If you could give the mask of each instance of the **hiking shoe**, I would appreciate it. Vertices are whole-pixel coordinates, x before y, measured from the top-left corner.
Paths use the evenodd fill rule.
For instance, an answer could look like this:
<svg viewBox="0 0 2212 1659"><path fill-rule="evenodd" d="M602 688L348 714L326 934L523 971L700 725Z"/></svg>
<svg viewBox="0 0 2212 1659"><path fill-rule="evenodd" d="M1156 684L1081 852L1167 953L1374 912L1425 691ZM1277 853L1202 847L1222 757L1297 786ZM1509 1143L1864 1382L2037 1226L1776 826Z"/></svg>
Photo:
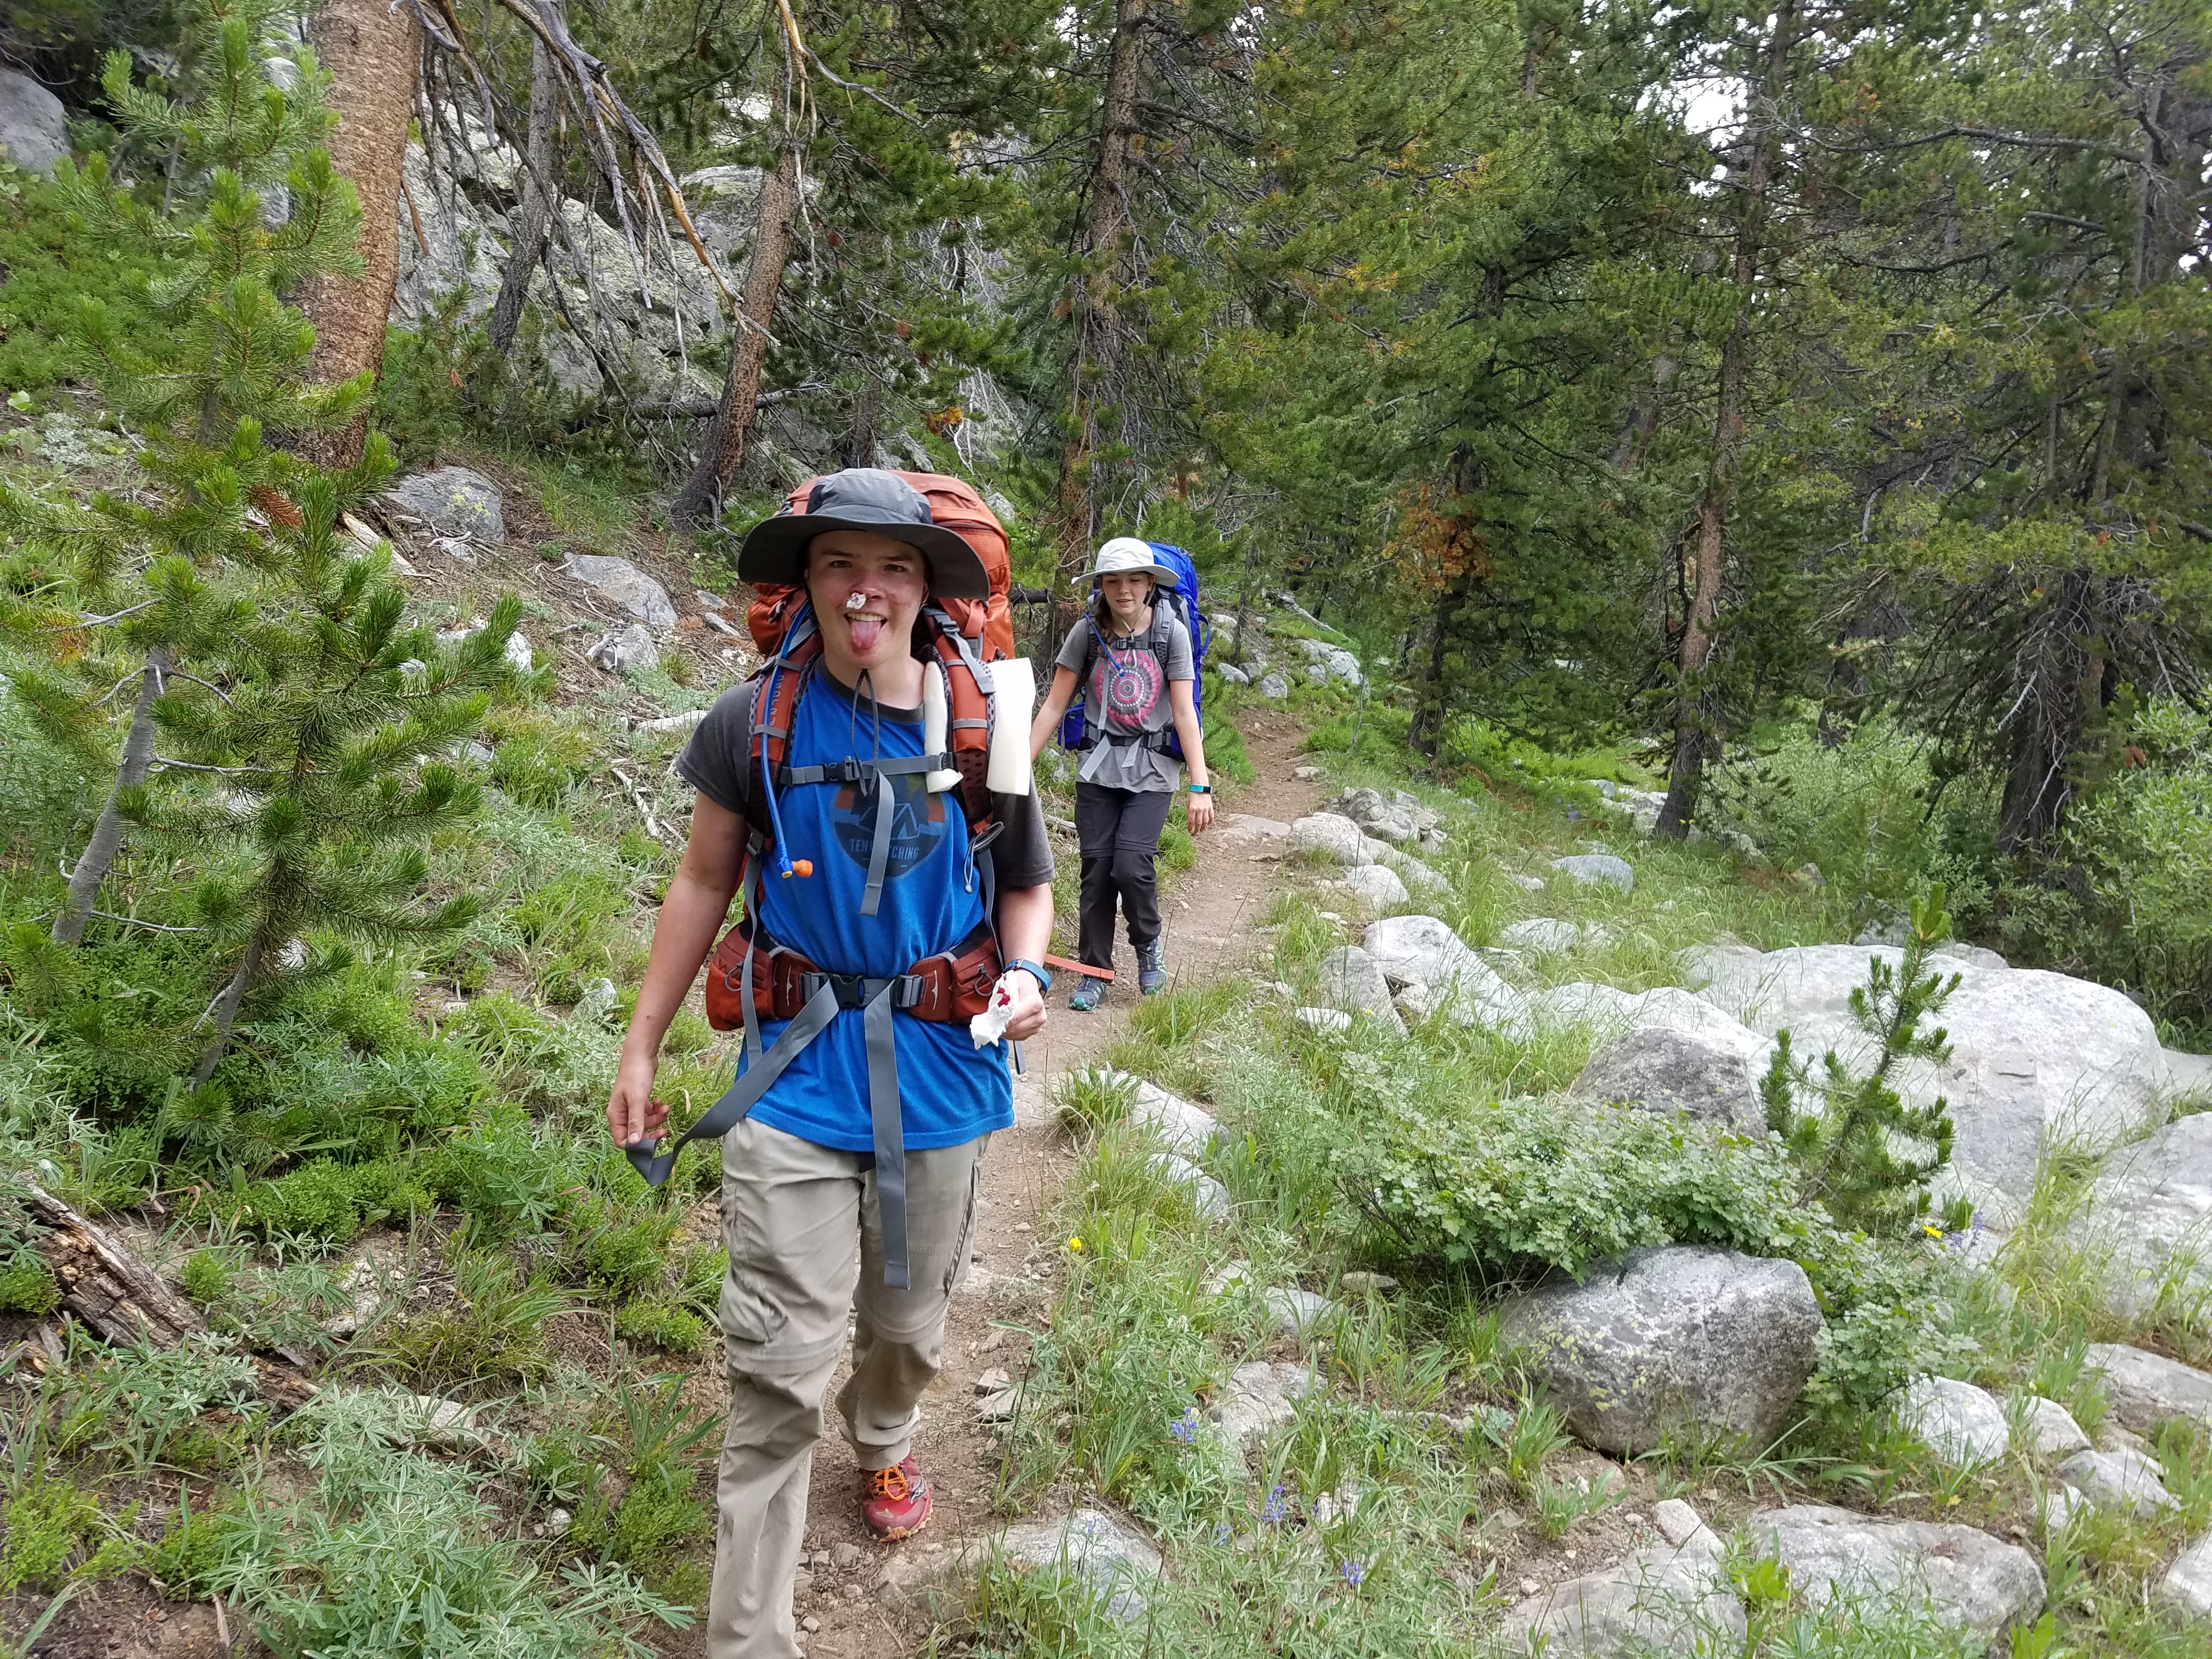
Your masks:
<svg viewBox="0 0 2212 1659"><path fill-rule="evenodd" d="M1072 1012L1087 1012L1096 1011L1103 998L1105 981L1097 976L1083 975L1071 995L1068 1006Z"/></svg>
<svg viewBox="0 0 2212 1659"><path fill-rule="evenodd" d="M1168 974L1164 963L1164 943L1157 939L1138 949L1140 994L1148 996L1163 991L1168 984Z"/></svg>
<svg viewBox="0 0 2212 1659"><path fill-rule="evenodd" d="M902 1540L918 1533L927 1522L933 1507L930 1488L911 1455L898 1464L865 1473L861 1510L865 1523L876 1536L886 1540Z"/></svg>

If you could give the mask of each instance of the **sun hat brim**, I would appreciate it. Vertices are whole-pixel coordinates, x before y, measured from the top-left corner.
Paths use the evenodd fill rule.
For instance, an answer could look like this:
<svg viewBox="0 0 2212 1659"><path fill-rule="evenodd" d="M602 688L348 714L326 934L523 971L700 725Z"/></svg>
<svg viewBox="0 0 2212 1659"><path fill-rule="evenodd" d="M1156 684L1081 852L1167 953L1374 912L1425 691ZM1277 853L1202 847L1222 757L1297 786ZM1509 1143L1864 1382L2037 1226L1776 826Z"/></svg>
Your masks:
<svg viewBox="0 0 2212 1659"><path fill-rule="evenodd" d="M1144 562L1134 562L1116 555L1117 545L1124 547L1134 538L1116 538L1102 545L1093 556L1085 577L1095 586L1104 574L1143 574L1149 575L1157 586L1172 589L1178 586L1179 576L1173 568L1154 560L1148 545L1139 542L1135 544L1144 549Z"/></svg>
<svg viewBox="0 0 2212 1659"><path fill-rule="evenodd" d="M742 580L759 585L804 586L809 546L816 537L838 530L861 531L888 537L915 547L928 561L930 592L936 598L985 600L991 597L988 575L981 556L963 537L944 526L830 513L794 514L786 512L762 520L749 531L738 557L738 572Z"/></svg>

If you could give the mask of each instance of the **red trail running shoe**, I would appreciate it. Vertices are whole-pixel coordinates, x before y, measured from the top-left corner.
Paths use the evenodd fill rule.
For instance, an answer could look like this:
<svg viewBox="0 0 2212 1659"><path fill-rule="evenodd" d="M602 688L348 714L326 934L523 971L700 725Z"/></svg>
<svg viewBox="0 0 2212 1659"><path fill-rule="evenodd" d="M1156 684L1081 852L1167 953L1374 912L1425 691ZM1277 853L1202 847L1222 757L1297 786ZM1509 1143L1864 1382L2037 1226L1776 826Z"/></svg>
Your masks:
<svg viewBox="0 0 2212 1659"><path fill-rule="evenodd" d="M887 1541L904 1539L919 1532L928 1522L933 1505L930 1487L911 1455L898 1464L865 1473L862 1506L863 1520L873 1534Z"/></svg>

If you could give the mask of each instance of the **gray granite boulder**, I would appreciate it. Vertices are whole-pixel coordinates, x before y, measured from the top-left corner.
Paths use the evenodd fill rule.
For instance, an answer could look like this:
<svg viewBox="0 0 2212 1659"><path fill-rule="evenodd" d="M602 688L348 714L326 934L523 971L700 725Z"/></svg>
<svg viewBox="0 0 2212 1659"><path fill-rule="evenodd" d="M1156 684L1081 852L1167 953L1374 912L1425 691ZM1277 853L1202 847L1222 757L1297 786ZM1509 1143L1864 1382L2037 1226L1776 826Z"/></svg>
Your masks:
<svg viewBox="0 0 2212 1659"><path fill-rule="evenodd" d="M1558 953L1607 942L1613 936L1612 930L1595 923L1584 924L1539 916L1513 922L1499 931L1497 943L1504 947L1529 950L1540 953Z"/></svg>
<svg viewBox="0 0 2212 1659"><path fill-rule="evenodd" d="M1241 1451L1294 1419L1299 1400L1320 1384L1312 1367L1289 1362L1252 1361L1237 1368L1219 1390L1206 1415L1229 1444Z"/></svg>
<svg viewBox="0 0 2212 1659"><path fill-rule="evenodd" d="M1225 1187L1188 1158L1176 1152L1159 1152L1148 1160L1151 1169L1163 1180L1187 1192L1200 1218L1211 1222L1226 1219L1234 1206Z"/></svg>
<svg viewBox="0 0 2212 1659"><path fill-rule="evenodd" d="M1907 1385L1895 1407L1899 1422L1948 1465L1957 1468L1974 1466L2002 1458L2010 1447L2010 1432L2002 1405L1984 1390L1957 1379L1922 1376Z"/></svg>
<svg viewBox="0 0 2212 1659"><path fill-rule="evenodd" d="M641 622L654 629L673 626L678 617L663 585L625 558L580 553L570 559L569 568L576 577Z"/></svg>
<svg viewBox="0 0 2212 1659"><path fill-rule="evenodd" d="M1167 1149L1186 1158L1203 1156L1220 1133L1218 1121L1212 1114L1150 1082L1132 1078L1126 1079L1134 1085L1134 1097L1129 1120L1149 1129Z"/></svg>
<svg viewBox="0 0 2212 1659"><path fill-rule="evenodd" d="M2183 1551L2161 1580L2155 1592L2155 1598L2185 1618L2198 1621L2212 1621L2212 1534L2207 1534Z"/></svg>
<svg viewBox="0 0 2212 1659"><path fill-rule="evenodd" d="M2087 1364L2104 1373L2112 1416L2123 1425L2141 1434L2153 1433L2166 1420L2188 1419L2212 1430L2212 1376L2165 1357L2124 1345L2093 1344L2087 1348Z"/></svg>
<svg viewBox="0 0 2212 1659"><path fill-rule="evenodd" d="M1351 1014L1369 1016L1394 1029L1403 1030L1392 1001L1389 986L1377 959L1362 946L1346 946L1331 951L1321 960L1317 988L1328 1004Z"/></svg>
<svg viewBox="0 0 2212 1659"><path fill-rule="evenodd" d="M1374 863L1367 837L1352 820L1334 812L1317 812L1297 819L1291 823L1288 842L1294 852L1317 854L1337 864L1352 866Z"/></svg>
<svg viewBox="0 0 2212 1659"><path fill-rule="evenodd" d="M2030 1552L1966 1526L1875 1520L1852 1511L1823 1505L1802 1505L1756 1514L1747 1526L1752 1547L1760 1555L1777 1559L1789 1570L1792 1590L1816 1608L1839 1596L1869 1613L1899 1602L1924 1607L1947 1626L1968 1631L1984 1641L1993 1641L2009 1626L2033 1618L2044 1604L2045 1588L2040 1570Z"/></svg>
<svg viewBox="0 0 2212 1659"><path fill-rule="evenodd" d="M1409 903L1411 896L1405 881L1392 869L1380 864L1352 866L1338 879L1322 884L1326 890L1341 890L1350 894L1371 912L1391 909Z"/></svg>
<svg viewBox="0 0 2212 1659"><path fill-rule="evenodd" d="M24 171L51 177L56 161L69 154L64 107L57 97L34 79L13 70L0 68L0 153Z"/></svg>
<svg viewBox="0 0 2212 1659"><path fill-rule="evenodd" d="M1662 1025L1644 1025L1627 1030L1597 1049L1569 1091L1577 1097L1628 1104L1655 1112L1680 1112L1751 1135L1764 1133L1765 1121L1757 1084L1768 1044L1743 1027L1738 1041L1704 1030L1685 1030Z"/></svg>
<svg viewBox="0 0 2212 1659"><path fill-rule="evenodd" d="M2141 1316L2166 1297L2193 1310L2212 1302L2212 1112L2183 1116L2142 1140L2121 1146L2109 1156L2081 1213L2069 1224L2069 1231L2088 1258L2107 1263L2106 1300L2124 1315Z"/></svg>
<svg viewBox="0 0 2212 1659"><path fill-rule="evenodd" d="M1747 1615L1729 1583L1723 1545L1709 1528L1698 1525L1684 1540L1632 1551L1616 1565L1558 1584L1524 1599L1507 1613L1500 1632L1509 1650L1535 1650L1552 1656L1738 1652L1747 1634Z"/></svg>
<svg viewBox="0 0 2212 1659"><path fill-rule="evenodd" d="M609 672L620 674L656 667L659 661L659 647L649 629L643 623L633 623L605 635L586 651L587 659Z"/></svg>
<svg viewBox="0 0 2212 1659"><path fill-rule="evenodd" d="M1518 1030L1526 1024L1526 1000L1438 918L1424 915L1401 915L1375 921L1363 932L1363 945L1388 981L1400 986L1421 985L1432 993L1429 1001L1457 1024Z"/></svg>
<svg viewBox="0 0 2212 1659"><path fill-rule="evenodd" d="M1501 1334L1532 1369L1578 1439L1598 1450L1632 1455L1656 1449L1672 1430L1688 1428L1765 1447L1784 1429L1815 1364L1822 1316L1804 1271L1792 1261L1749 1257L1732 1251L1680 1245L1638 1250L1592 1268L1585 1283L1552 1283L1509 1305Z"/></svg>
<svg viewBox="0 0 2212 1659"><path fill-rule="evenodd" d="M2039 1457L2055 1462L2091 1447L2091 1441L2063 1405L2040 1396L2030 1395L2018 1401L2021 1437L2029 1449Z"/></svg>
<svg viewBox="0 0 2212 1659"><path fill-rule="evenodd" d="M2145 1125L2155 1109L2166 1073L2149 1017L2118 992L2093 982L2043 970L1985 969L1948 957L1936 965L1961 981L1939 1017L1954 1053L1946 1064L1907 1060L1892 1076L1910 1104L1946 1098L1956 1130L1951 1190L1962 1193L2000 1220L2014 1216L2032 1189L2040 1153L2049 1138L2081 1136L2105 1142ZM1820 945L1759 954L1741 950L1702 952L1690 967L1705 983L1699 995L1763 1035L1789 1029L1797 1054L1814 1064L1832 1047L1855 1070L1872 1064L1873 1046L1850 1013L1849 999L1878 957L1895 967L1902 953L1887 945Z"/></svg>
<svg viewBox="0 0 2212 1659"><path fill-rule="evenodd" d="M2088 1499L2098 1510L2147 1517L2180 1508L2179 1502L2163 1484L2163 1469L2155 1461L2137 1451L2124 1447L2114 1451L2091 1449L2076 1453L2058 1467L2059 1477Z"/></svg>
<svg viewBox="0 0 2212 1659"><path fill-rule="evenodd" d="M1615 855L1602 854L1583 854L1553 859L1551 866L1577 882L1586 884L1604 884L1612 886L1625 893L1632 891L1635 879L1632 866Z"/></svg>
<svg viewBox="0 0 2212 1659"><path fill-rule="evenodd" d="M495 546L505 540L501 490L489 477L465 467L447 466L410 475L384 493L381 499L388 507L424 522L436 536L465 538Z"/></svg>
<svg viewBox="0 0 2212 1659"><path fill-rule="evenodd" d="M1081 1508L1061 1519L1011 1527L999 1542L1005 1560L1021 1570L1059 1574L1085 1584L1103 1604L1108 1618L1125 1624L1144 1616L1150 1590L1161 1577L1162 1559L1159 1551L1133 1524L1097 1509Z"/></svg>
<svg viewBox="0 0 2212 1659"><path fill-rule="evenodd" d="M1279 671L1272 671L1264 674L1259 681L1256 689L1262 697L1273 701L1280 701L1287 698L1291 691L1290 683Z"/></svg>

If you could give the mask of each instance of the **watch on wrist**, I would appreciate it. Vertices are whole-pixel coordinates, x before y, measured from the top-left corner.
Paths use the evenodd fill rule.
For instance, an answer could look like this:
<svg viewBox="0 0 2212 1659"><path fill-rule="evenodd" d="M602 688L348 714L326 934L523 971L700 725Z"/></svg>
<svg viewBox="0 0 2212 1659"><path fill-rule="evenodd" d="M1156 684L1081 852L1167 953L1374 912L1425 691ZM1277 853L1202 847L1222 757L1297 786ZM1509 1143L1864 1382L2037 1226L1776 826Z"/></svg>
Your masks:
<svg viewBox="0 0 2212 1659"><path fill-rule="evenodd" d="M1027 958L1011 958L1002 963L1002 972L1019 969L1029 972L1037 981L1042 990L1049 993L1053 984L1052 975L1041 964Z"/></svg>
<svg viewBox="0 0 2212 1659"><path fill-rule="evenodd" d="M1210 785L1198 784L1194 783L1188 786L1188 793L1194 795L1210 795L1212 792Z"/></svg>

